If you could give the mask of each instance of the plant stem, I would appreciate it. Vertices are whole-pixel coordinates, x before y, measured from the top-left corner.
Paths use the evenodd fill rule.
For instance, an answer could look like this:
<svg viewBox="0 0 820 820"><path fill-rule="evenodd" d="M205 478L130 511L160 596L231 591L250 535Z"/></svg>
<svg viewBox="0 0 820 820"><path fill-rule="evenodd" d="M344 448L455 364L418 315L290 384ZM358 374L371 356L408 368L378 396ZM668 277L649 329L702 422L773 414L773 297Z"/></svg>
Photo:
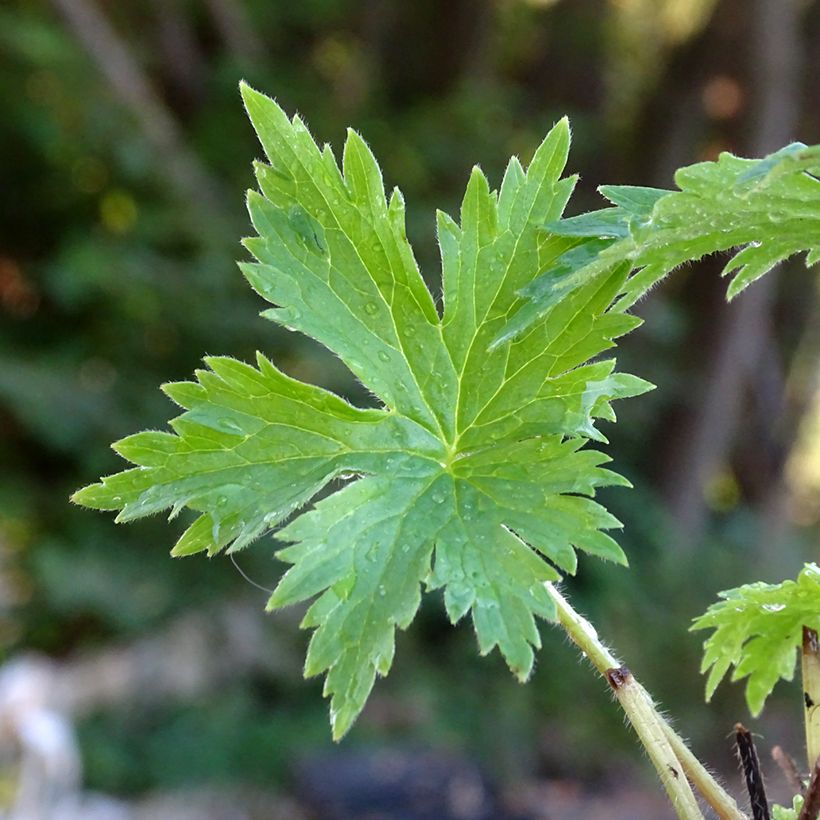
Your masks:
<svg viewBox="0 0 820 820"><path fill-rule="evenodd" d="M806 738L806 748L808 760L808 771L812 772L820 754L820 648L818 644L818 635L816 631L805 626L803 630L802 653L802 678L805 707L804 718Z"/></svg>
<svg viewBox="0 0 820 820"><path fill-rule="evenodd" d="M699 808L690 784L684 774L682 766L674 751L651 703L645 696L645 692L625 665L607 670L606 677L655 767L657 772L678 815L683 820L704 820Z"/></svg>
<svg viewBox="0 0 820 820"><path fill-rule="evenodd" d="M735 723L735 738L737 754L740 761L750 799L753 820L771 820L768 801L760 768L760 763L751 733L740 723Z"/></svg>
<svg viewBox="0 0 820 820"><path fill-rule="evenodd" d="M556 606L559 622L569 636L603 677L608 681L657 771L679 817L689 820L703 817L696 803L688 781L692 782L701 794L722 820L747 820L736 803L700 762L657 710L652 699L643 687L601 642L593 626L575 610L552 584L545 584ZM676 776L681 770L687 777Z"/></svg>
<svg viewBox="0 0 820 820"><path fill-rule="evenodd" d="M747 817L739 808L736 802L723 788L695 755L662 715L658 715L659 719L665 729L668 739L680 762L687 777L706 801L713 809L721 820L742 820ZM651 697L646 693L647 699L651 701Z"/></svg>
<svg viewBox="0 0 820 820"><path fill-rule="evenodd" d="M813 768L808 788L805 796L805 800L800 814L797 820L817 820L818 814L820 814L820 761L818 761Z"/></svg>

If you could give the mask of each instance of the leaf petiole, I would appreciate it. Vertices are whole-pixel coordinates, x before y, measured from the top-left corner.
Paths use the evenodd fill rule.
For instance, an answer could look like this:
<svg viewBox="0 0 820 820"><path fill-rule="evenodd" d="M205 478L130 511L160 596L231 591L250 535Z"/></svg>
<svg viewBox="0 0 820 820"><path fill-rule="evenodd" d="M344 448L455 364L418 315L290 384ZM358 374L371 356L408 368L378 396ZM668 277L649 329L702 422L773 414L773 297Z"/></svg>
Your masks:
<svg viewBox="0 0 820 820"><path fill-rule="evenodd" d="M658 773L678 816L686 820L703 817L696 803L689 782L693 784L722 820L743 820L747 816L740 811L736 803L699 761L659 712L647 691L601 642L593 626L575 610L553 584L547 583L546 588L555 605L559 623L596 669L609 683ZM679 777L681 771L686 777Z"/></svg>

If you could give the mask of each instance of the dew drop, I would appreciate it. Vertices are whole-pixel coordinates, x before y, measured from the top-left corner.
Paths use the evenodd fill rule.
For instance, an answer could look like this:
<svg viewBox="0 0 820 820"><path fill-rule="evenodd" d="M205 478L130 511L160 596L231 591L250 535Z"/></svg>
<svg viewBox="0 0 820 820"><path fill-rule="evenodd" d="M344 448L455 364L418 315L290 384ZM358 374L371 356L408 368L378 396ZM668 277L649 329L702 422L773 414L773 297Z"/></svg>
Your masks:
<svg viewBox="0 0 820 820"><path fill-rule="evenodd" d="M377 305L373 302L367 302L364 308L365 312L371 316L377 313L378 309Z"/></svg>
<svg viewBox="0 0 820 820"><path fill-rule="evenodd" d="M223 495L218 497L217 501L217 505L220 506L224 506L227 504L228 500L227 496Z"/></svg>
<svg viewBox="0 0 820 820"><path fill-rule="evenodd" d="M410 545L408 544L403 544L401 548L402 553L406 554L409 553L410 549Z"/></svg>
<svg viewBox="0 0 820 820"><path fill-rule="evenodd" d="M378 588L379 595L383 598L386 594L386 589L384 585L380 585Z"/></svg>
<svg viewBox="0 0 820 820"><path fill-rule="evenodd" d="M436 504L440 504L444 502L444 498L443 493L437 492L432 494L432 499Z"/></svg>
<svg viewBox="0 0 820 820"><path fill-rule="evenodd" d="M383 362L388 362L390 361L390 357L388 353L383 350L382 350L377 353L379 359Z"/></svg>

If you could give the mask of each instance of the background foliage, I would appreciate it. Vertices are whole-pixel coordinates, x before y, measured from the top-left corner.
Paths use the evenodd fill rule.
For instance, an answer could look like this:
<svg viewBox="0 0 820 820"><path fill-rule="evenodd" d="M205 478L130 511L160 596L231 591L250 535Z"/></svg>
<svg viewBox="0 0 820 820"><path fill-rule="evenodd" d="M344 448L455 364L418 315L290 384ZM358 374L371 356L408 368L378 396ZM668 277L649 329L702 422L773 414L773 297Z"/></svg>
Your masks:
<svg viewBox="0 0 820 820"><path fill-rule="evenodd" d="M673 168L728 151L760 155L793 140L819 142L820 8L816 2L720 0L497 0L402 3L379 0L96 2L89 0L13 0L0 7L1 177L6 203L0 234L0 643L6 658L31 649L70 662L173 635L186 636L173 662L189 674L185 686L143 687L126 703L90 705L80 726L88 785L124 795L197 783L287 783L295 760L330 746L318 684L300 681L298 613L250 617L266 600L224 558L179 562L167 558L168 526L160 520L125 528L66 504L70 490L121 465L105 444L139 428L162 426L170 408L158 384L188 378L206 352L250 360L259 348L292 374L362 401L365 395L331 356L255 315L262 307L234 266L247 225L243 191L252 185L251 159L260 153L236 92L240 76L304 114L318 140L341 146L346 124L356 125L408 200L408 233L429 282L438 281L433 208L454 212L474 161L496 185L510 153L527 162L550 125L568 113L575 133L569 171L582 173L577 210L603 206L593 189L601 182L670 187ZM582 560L571 594L692 736L697 751L719 768L731 766L723 737L745 708L739 687L723 687L707 709L698 672L699 636L686 633L687 623L726 586L794 577L816 542L820 494L816 275L792 263L725 307L717 257L692 267L657 289L636 308L647 324L622 344L620 366L659 385L658 391L624 406L618 426L607 429L616 466L636 487L609 491L605 501L626 525L622 541L633 567L629 571ZM440 605L428 601L411 633L400 635L396 666L347 742L352 744L421 744L463 751L486 762L502 785L539 777L616 778L634 757L630 738L602 690L556 634L544 634L550 655L526 688L509 679L499 658L478 659L470 629L449 629ZM799 747L798 707L783 690L757 727L768 739ZM264 540L237 559L246 575L271 588L282 571ZM233 649L211 658L215 642Z"/></svg>

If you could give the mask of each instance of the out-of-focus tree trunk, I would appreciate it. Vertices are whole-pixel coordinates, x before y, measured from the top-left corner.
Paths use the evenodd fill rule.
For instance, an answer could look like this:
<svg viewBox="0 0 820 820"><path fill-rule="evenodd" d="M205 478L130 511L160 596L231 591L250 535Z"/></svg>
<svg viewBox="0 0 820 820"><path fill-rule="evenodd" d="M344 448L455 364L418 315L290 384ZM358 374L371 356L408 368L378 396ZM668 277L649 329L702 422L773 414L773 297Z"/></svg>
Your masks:
<svg viewBox="0 0 820 820"><path fill-rule="evenodd" d="M817 372L817 363L820 356L820 302L815 288L811 308L805 320L803 333L793 357L787 377L782 380L784 388L777 394L784 398L766 420L770 425L774 422L777 439L774 455L773 475L761 500L763 515L759 538L758 552L764 558L781 558L790 528L790 505L792 490L787 481L786 468L794 447L798 443L801 424L820 386L820 377ZM774 366L780 368L778 361Z"/></svg>
<svg viewBox="0 0 820 820"><path fill-rule="evenodd" d="M149 79L109 21L92 0L53 0L54 5L98 67L114 91L135 117L147 139L157 152L157 161L165 167L168 178L179 196L192 207L213 217L221 216L219 185L186 144L178 123L151 86Z"/></svg>
<svg viewBox="0 0 820 820"><path fill-rule="evenodd" d="M151 0L157 31L157 38L162 59L164 72L173 92L174 102L179 102L185 110L196 109L203 100L205 93L205 61L194 31L190 17L186 14L181 0Z"/></svg>
<svg viewBox="0 0 820 820"><path fill-rule="evenodd" d="M250 20L242 0L206 0L207 6L216 27L228 50L238 63L254 65L263 61L265 48L263 41L259 37Z"/></svg>
<svg viewBox="0 0 820 820"><path fill-rule="evenodd" d="M768 327L777 285L776 272L771 272L720 312L716 346L710 367L704 399L700 403L685 437L684 453L669 491L669 506L677 527L680 547L689 548L702 537L708 518L708 510L704 497L704 486L727 459L741 419L743 391L753 379L772 337ZM791 140L797 120L800 67L799 7L795 0L752 0L748 3L752 35L749 57L749 86L753 93L754 121L748 152L754 155L765 155Z"/></svg>
<svg viewBox="0 0 820 820"><path fill-rule="evenodd" d="M459 29L465 33L465 43L461 51L462 57L460 71L462 80L468 83L480 87L492 82L495 75L495 56L496 4L495 0L472 0L472 2L459 4L458 13L460 20Z"/></svg>

